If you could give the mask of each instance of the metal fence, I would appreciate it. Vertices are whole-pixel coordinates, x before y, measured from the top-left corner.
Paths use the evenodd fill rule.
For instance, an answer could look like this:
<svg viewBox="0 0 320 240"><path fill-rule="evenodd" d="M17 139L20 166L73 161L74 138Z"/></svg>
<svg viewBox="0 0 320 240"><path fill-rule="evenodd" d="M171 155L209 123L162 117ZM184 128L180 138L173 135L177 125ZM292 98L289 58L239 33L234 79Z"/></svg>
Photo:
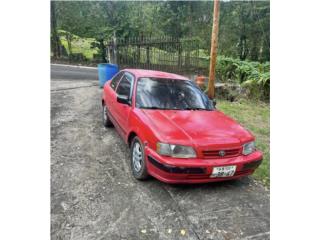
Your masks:
<svg viewBox="0 0 320 240"><path fill-rule="evenodd" d="M210 60L199 57L199 41L196 39L180 39L168 37L162 37L156 38L150 37L148 38L138 38L114 39L107 44L109 62L113 62L119 64L121 68L138 68L168 71L183 73L207 73Z"/></svg>

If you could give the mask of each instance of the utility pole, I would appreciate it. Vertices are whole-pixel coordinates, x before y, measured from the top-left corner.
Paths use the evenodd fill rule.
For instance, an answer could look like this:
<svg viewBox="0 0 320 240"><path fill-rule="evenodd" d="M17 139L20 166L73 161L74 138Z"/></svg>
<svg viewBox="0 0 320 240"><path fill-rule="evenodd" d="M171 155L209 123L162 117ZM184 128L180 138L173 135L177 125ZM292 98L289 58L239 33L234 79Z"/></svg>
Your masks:
<svg viewBox="0 0 320 240"><path fill-rule="evenodd" d="M219 0L214 0L213 21L212 34L211 41L211 45L210 64L209 80L208 85L208 96L211 100L212 99L214 98L215 90L215 72L216 62L218 47L218 41L219 23Z"/></svg>

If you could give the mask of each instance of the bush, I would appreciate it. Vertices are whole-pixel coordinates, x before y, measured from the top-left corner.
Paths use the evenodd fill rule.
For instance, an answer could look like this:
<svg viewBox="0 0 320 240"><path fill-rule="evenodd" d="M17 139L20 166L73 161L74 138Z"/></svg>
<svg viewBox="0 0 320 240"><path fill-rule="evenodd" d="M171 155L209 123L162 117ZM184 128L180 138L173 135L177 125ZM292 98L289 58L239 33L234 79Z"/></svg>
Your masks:
<svg viewBox="0 0 320 240"><path fill-rule="evenodd" d="M253 77L250 76L247 80L242 83L243 88L248 90L248 96L251 98L258 100L269 101L270 97L270 75L269 71L264 73L259 73L257 76Z"/></svg>
<svg viewBox="0 0 320 240"><path fill-rule="evenodd" d="M268 101L270 97L270 62L263 63L248 61L242 61L238 59L230 58L231 57L218 56L217 60L216 75L217 79L223 82L228 82L239 83L246 90L248 97L258 100Z"/></svg>

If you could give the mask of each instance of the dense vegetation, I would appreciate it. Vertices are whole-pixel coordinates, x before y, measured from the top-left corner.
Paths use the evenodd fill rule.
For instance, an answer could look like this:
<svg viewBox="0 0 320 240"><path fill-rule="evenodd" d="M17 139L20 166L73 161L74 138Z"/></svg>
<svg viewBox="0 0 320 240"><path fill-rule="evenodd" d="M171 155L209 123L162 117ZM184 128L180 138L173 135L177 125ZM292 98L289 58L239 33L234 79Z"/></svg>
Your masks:
<svg viewBox="0 0 320 240"><path fill-rule="evenodd" d="M266 62L262 63L258 62L244 60L244 61L237 59L222 56L218 56L216 70L216 75L218 79L222 82L233 82L236 80L243 88L247 90L248 95L251 99L260 100L269 100L270 84L270 63Z"/></svg>
<svg viewBox="0 0 320 240"><path fill-rule="evenodd" d="M147 2L141 1L137 2L123 1L87 1L81 2L76 1L68 2L51 2L51 36L52 56L56 57L61 54L59 46L64 46L64 50L71 60L76 59L91 61L95 58L105 59L106 42L114 36L118 38L153 37L167 36L178 38L195 38L199 40L201 56L205 65L209 66L209 59L211 35L213 1L173 1ZM256 99L269 100L270 76L270 52L269 41L270 37L269 22L270 5L268 1L222 1L220 7L219 48L217 66L217 79L223 82L232 81L240 84L247 90L250 97Z"/></svg>
<svg viewBox="0 0 320 240"><path fill-rule="evenodd" d="M114 34L118 37L127 37L150 36L156 37L165 35L179 38L188 37L198 37L201 41L200 48L209 53L211 34L213 1L189 1L183 2L179 1L143 2L125 2L119 1L95 2L91 1L79 2L73 1L71 2L52 2L51 14L52 30L52 35L56 34L56 29L61 29L74 34L82 38L94 38L100 47L103 48L103 41L109 38ZM259 62L269 61L269 40L270 36L269 25L269 15L270 9L269 2L255 1L241 2L227 1L221 3L220 15L219 54L243 60L261 61ZM68 40L72 41L72 35L67 35ZM54 35L53 39L58 39Z"/></svg>

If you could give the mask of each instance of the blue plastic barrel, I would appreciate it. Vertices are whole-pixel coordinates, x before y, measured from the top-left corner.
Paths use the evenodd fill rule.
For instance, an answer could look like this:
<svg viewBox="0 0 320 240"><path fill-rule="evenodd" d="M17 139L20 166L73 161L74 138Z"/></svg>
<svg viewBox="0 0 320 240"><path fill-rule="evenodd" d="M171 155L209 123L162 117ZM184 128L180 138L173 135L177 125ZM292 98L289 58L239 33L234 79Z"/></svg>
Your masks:
<svg viewBox="0 0 320 240"><path fill-rule="evenodd" d="M98 64L98 68L99 84L100 87L103 87L106 81L111 80L114 75L119 71L119 69L118 65L114 64L104 63L100 63L102 64Z"/></svg>

